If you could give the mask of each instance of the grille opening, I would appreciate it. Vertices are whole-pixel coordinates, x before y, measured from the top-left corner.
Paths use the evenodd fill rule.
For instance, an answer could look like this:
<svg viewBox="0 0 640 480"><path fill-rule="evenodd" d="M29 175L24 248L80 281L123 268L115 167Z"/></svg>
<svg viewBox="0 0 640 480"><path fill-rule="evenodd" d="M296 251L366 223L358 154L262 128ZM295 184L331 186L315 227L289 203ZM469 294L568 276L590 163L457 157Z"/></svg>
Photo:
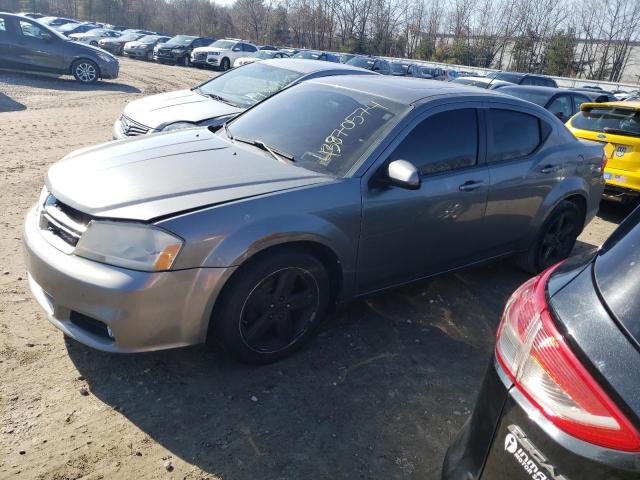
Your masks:
<svg viewBox="0 0 640 480"><path fill-rule="evenodd" d="M75 311L71 311L70 318L71 323L87 331L88 332L108 340L112 341L114 340L109 334L108 328L106 324L98 320Z"/></svg>
<svg viewBox="0 0 640 480"><path fill-rule="evenodd" d="M92 217L58 201L53 195L49 195L41 210L39 224L41 229L51 232L54 236L59 238L66 244L70 246L75 247L86 228Z"/></svg>

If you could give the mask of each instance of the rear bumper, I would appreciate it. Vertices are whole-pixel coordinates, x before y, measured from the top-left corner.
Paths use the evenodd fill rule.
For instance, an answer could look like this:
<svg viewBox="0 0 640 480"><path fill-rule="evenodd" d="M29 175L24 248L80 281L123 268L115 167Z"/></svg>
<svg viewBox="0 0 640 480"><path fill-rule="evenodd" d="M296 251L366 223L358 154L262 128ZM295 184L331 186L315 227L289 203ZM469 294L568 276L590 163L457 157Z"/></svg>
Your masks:
<svg viewBox="0 0 640 480"><path fill-rule="evenodd" d="M615 451L587 443L570 436L558 429L541 414L524 396L517 388L513 387L501 367L495 361L486 376L473 414L448 451L444 462L442 478L448 480L478 479L491 480L526 480L537 479L542 480L558 478L565 480L608 480L614 478L621 480L637 479L640 468L640 454Z"/></svg>
<svg viewBox="0 0 640 480"><path fill-rule="evenodd" d="M223 277L228 268L201 268L164 272L141 272L99 263L60 251L46 240L37 225L36 212L34 207L26 217L23 233L23 244L30 288L35 298L45 311L50 322L67 335L93 348L110 352L126 353L165 349L201 343L205 341L212 305L221 287Z"/></svg>
<svg viewBox="0 0 640 480"><path fill-rule="evenodd" d="M640 195L640 172L634 171L628 171L606 167L604 172L604 176L606 184L606 189L614 189L623 192L636 192Z"/></svg>

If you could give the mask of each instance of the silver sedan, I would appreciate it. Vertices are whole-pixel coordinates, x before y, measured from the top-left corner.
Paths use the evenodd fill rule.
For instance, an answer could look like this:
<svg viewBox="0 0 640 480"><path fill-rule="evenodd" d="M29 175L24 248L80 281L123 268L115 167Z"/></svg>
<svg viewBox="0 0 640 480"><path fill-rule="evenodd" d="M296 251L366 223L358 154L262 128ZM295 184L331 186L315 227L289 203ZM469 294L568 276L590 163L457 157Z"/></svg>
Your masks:
<svg viewBox="0 0 640 480"><path fill-rule="evenodd" d="M113 352L139 352L214 341L245 362L270 362L293 352L311 337L326 313L336 304L386 288L504 256L516 255L521 266L536 272L566 257L584 226L595 215L603 188L601 145L579 143L551 113L531 103L487 91L434 81L359 75L314 79L291 87L261 103L224 126L180 130L127 141L114 142L74 152L50 168L41 197L28 214L24 226L24 243L31 290L54 324L66 334L92 347Z"/></svg>

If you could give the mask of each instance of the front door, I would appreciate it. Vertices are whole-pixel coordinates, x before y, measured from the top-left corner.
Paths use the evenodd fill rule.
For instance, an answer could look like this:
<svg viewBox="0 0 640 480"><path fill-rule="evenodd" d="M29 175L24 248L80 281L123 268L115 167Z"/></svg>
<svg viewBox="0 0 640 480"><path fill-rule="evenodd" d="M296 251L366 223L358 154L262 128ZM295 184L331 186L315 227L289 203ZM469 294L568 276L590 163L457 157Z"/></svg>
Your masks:
<svg viewBox="0 0 640 480"><path fill-rule="evenodd" d="M387 151L370 180L363 181L363 217L358 259L358 291L362 293L409 281L470 263L477 259L483 247L476 239L482 228L488 189L488 173L484 160L484 140L476 106L465 103L458 108L450 107L435 109L424 114L404 131ZM420 170L421 188L413 190L388 185L376 180L378 175L384 175L387 165L393 160L407 160Z"/></svg>
<svg viewBox="0 0 640 480"><path fill-rule="evenodd" d="M63 73L65 64L63 52L65 41L47 30L35 22L20 19L17 23L17 45L16 49L17 57L26 70L39 71L57 73Z"/></svg>

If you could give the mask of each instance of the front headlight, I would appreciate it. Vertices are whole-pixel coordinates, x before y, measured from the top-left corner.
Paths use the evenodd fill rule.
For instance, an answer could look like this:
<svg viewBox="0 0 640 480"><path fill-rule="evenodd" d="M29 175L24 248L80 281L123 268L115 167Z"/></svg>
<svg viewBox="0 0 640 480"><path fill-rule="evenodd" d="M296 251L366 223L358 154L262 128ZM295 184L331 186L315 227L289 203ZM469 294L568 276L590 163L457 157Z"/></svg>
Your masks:
<svg viewBox="0 0 640 480"><path fill-rule="evenodd" d="M209 55L213 55L216 56L220 55L220 52L209 52Z"/></svg>
<svg viewBox="0 0 640 480"><path fill-rule="evenodd" d="M100 262L124 268L146 271L161 271L170 269L183 244L183 240L176 236L156 227L144 224L95 220L90 222L74 250L75 255Z"/></svg>
<svg viewBox="0 0 640 480"><path fill-rule="evenodd" d="M163 131L168 131L184 129L197 127L198 125L195 124L190 122L177 122L167 125L160 130Z"/></svg>
<svg viewBox="0 0 640 480"><path fill-rule="evenodd" d="M113 60L112 57L105 53L99 52L96 53L97 57L106 62L110 62Z"/></svg>

